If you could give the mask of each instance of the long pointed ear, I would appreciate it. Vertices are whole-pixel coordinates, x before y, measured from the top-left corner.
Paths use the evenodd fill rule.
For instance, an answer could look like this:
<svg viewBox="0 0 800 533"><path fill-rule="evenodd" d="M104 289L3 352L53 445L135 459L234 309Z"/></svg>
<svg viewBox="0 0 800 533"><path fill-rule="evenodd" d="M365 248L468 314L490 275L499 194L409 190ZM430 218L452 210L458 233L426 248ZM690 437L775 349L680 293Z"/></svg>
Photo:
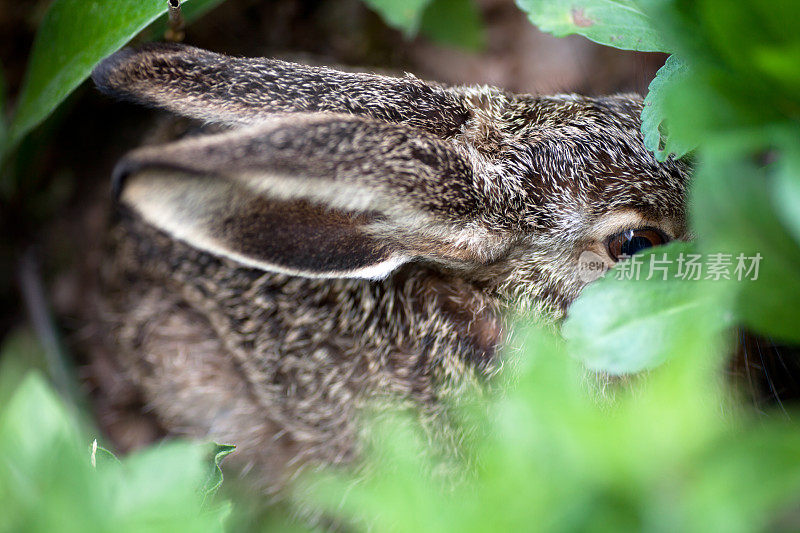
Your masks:
<svg viewBox="0 0 800 533"><path fill-rule="evenodd" d="M313 277L384 277L401 264L417 257L453 264L491 261L504 241L483 227L481 191L473 184L473 168L466 159L447 142L402 126L344 115L312 114L279 117L254 127L137 150L124 159L117 168L114 182L122 200L154 225L199 248L263 269Z"/></svg>
<svg viewBox="0 0 800 533"><path fill-rule="evenodd" d="M277 112L313 112L322 111L362 115L385 121L410 125L442 136L454 135L470 116L462 96L441 86L425 83L415 77L395 78L377 75L349 73L269 59L255 59L230 57L183 45L162 43L146 45L137 49L124 49L105 59L95 68L92 77L99 89L107 94L146 105L164 108L183 115L209 121L233 124L254 124Z"/></svg>

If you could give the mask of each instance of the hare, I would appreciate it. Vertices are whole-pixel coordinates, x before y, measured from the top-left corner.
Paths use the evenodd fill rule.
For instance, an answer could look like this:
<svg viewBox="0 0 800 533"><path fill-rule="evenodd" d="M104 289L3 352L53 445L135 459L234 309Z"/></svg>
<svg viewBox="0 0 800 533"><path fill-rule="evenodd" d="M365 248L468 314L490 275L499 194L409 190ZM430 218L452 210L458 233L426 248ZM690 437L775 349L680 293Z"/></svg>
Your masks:
<svg viewBox="0 0 800 533"><path fill-rule="evenodd" d="M109 259L102 274L103 298L97 315L105 327L106 361L139 391L147 409L166 431L238 444L237 461L269 492L279 491L302 465L347 463L357 457L358 412L369 401L389 394L403 399L429 421L446 417L445 407L464 387L485 384L499 368L512 313L531 313L546 321L558 321L586 284L577 271L580 254L591 250L610 266L622 255L686 236L684 197L690 169L681 161L657 162L643 144L640 128L641 98L631 95L600 97L519 95L491 87L450 87L417 79L341 72L268 59L234 58L179 44L154 44L120 51L100 63L92 74L96 86L109 95L201 121L213 131L136 149L119 162L112 179L120 208Z"/></svg>

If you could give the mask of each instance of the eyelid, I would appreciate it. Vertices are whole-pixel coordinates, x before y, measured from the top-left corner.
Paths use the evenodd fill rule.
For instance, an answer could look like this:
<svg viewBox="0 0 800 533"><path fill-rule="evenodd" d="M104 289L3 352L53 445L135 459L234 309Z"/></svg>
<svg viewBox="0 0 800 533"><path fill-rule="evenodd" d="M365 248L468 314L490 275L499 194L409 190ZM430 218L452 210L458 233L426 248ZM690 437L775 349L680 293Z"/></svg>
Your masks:
<svg viewBox="0 0 800 533"><path fill-rule="evenodd" d="M643 225L641 226L631 227L623 229L617 232L612 234L605 239L605 244L607 244L613 239L621 235L628 233L632 233L638 231L648 230L653 231L657 233L661 236L665 243L674 240L672 236L663 230L657 227L648 225Z"/></svg>

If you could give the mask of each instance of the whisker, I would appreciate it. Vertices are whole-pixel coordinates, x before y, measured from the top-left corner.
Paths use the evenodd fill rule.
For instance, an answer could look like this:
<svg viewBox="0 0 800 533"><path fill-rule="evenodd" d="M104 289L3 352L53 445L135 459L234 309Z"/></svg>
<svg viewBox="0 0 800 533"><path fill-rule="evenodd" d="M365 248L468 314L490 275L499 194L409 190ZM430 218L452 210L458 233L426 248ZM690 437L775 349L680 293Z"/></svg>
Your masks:
<svg viewBox="0 0 800 533"><path fill-rule="evenodd" d="M758 387L755 386L752 372L751 371L751 364L749 359L748 344L744 329L740 329L740 344L743 356L745 375L749 390L749 394L752 400L754 407L761 412L758 399L759 398Z"/></svg>
<svg viewBox="0 0 800 533"><path fill-rule="evenodd" d="M774 340L769 336L768 339L770 343L777 359L779 361L785 372L786 377L791 381L792 390L798 390L798 382L795 377L795 373L787 366L786 361Z"/></svg>
<svg viewBox="0 0 800 533"><path fill-rule="evenodd" d="M762 365L763 373L769 388L772 394L781 410L787 418L791 418L784 406L771 375L769 368L764 359L760 344L760 339L756 336L754 339L755 345Z"/></svg>

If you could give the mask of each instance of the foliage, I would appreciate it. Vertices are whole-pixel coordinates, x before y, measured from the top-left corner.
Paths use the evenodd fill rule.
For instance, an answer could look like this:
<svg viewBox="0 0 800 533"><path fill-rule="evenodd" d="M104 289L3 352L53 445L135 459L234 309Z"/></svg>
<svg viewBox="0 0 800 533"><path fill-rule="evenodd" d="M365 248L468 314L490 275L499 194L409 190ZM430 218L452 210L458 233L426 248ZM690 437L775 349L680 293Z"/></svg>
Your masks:
<svg viewBox="0 0 800 533"><path fill-rule="evenodd" d="M732 254L743 253L747 255L761 254L763 258L758 280L746 283L730 282L727 288L735 297L733 312L747 325L765 334L788 340L800 341L800 332L797 327L800 304L800 250L798 242L781 218L771 191L775 173L780 169L784 182L796 184L800 178L800 167L788 167L785 156L773 168L761 169L748 157L718 146L713 150L705 150L697 173L692 212L695 226L700 236L699 242L704 248ZM782 218L790 219L788 214Z"/></svg>
<svg viewBox="0 0 800 533"><path fill-rule="evenodd" d="M579 356L590 369L619 374L639 371L656 366L666 360L669 354L680 353L678 346L683 341L682 336L674 334L683 328L686 321L698 314L708 319L707 326L710 331L720 331L728 325L720 304L724 296L719 283L700 280L684 280L677 276L680 259L696 251L692 244L680 242L645 252L618 266L603 278L588 286L570 309L570 314L562 329L563 334L570 342L570 349Z"/></svg>
<svg viewBox="0 0 800 533"><path fill-rule="evenodd" d="M680 136L669 136L664 119L664 95L668 87L677 85L687 74L688 68L677 56L672 55L666 61L649 86L647 95L644 101L644 108L641 116L644 145L653 152L658 160L663 161L671 154L679 158L684 156L697 145L690 142L682 145Z"/></svg>
<svg viewBox="0 0 800 533"><path fill-rule="evenodd" d="M347 517L356 530L397 531L751 531L768 528L780 529L780 519L796 505L800 489L800 433L791 422L754 420L738 414L727 400L720 375L719 336L703 309L696 308L676 321L670 362L642 380L607 390L604 400L592 395L577 363L568 357L564 343L531 327L520 335L522 372L516 383L507 384L508 396L496 398L485 412L472 413L470 420L482 427L481 437L466 448L468 462L476 465L465 481L457 482L442 474L416 426L404 418L385 420L374 428L381 435L369 454L374 460L359 478L335 471L304 485L313 501L335 515Z"/></svg>
<svg viewBox="0 0 800 533"><path fill-rule="evenodd" d="M393 0L366 0L366 3L379 13L388 24L403 31L408 36L414 35L418 30L421 17L430 0L413 0L406 2L397 2Z"/></svg>
<svg viewBox="0 0 800 533"><path fill-rule="evenodd" d="M662 34L658 30L654 22L643 9L641 0L516 0L519 7L528 14L532 22L542 30L558 37L562 37L570 34L579 34L601 44L623 49L642 51L665 51Z"/></svg>
<svg viewBox="0 0 800 533"><path fill-rule="evenodd" d="M763 256L757 280L616 279L615 271L587 289L571 308L563 342L529 329L522 341L520 382L507 386L509 397L496 399L479 419L480 437L465 448L470 475L460 484L438 474L414 423L385 422L375 426L381 436L370 451L375 464L360 477L334 472L307 486L316 502L331 513L348 517L356 528L399 531L568 530L723 531L798 530L797 513L800 502L800 436L795 423L770 416L758 419L736 407L736 394L722 378L728 326L742 323L762 333L791 341L800 340L799 234L800 224L800 34L796 30L796 2L681 0L546 2L518 0L538 26L557 35L576 33L619 48L675 51L652 84L643 116L643 138L661 160L691 152L696 169L688 207L696 244L680 244L643 254L642 261L685 253ZM623 374L651 368L647 374L608 385L591 395L578 367L566 353L597 370Z"/></svg>
<svg viewBox="0 0 800 533"><path fill-rule="evenodd" d="M10 334L4 339L0 352L0 406L7 405L18 384L30 370L34 370L45 373L47 366L43 352L33 333L25 331L17 331Z"/></svg>
<svg viewBox="0 0 800 533"><path fill-rule="evenodd" d="M412 37L420 32L435 42L475 50L482 49L485 38L481 21L473 0L363 0L372 8L381 15L387 24L402 31L406 37Z"/></svg>
<svg viewBox="0 0 800 533"><path fill-rule="evenodd" d="M732 3L721 0L676 1L652 0L652 16L658 19L671 49L686 62L693 73L686 83L677 85L673 93L676 103L666 109L669 119L687 127L674 130L674 135L701 140L709 133L717 135L750 133L754 142L770 137L766 131L778 127L796 128L800 113L800 50L796 26L797 2L793 0L781 0L767 3L756 0L748 0ZM684 120L691 114L697 114L689 121Z"/></svg>
<svg viewBox="0 0 800 533"><path fill-rule="evenodd" d="M707 254L762 255L761 270L756 281L723 283L718 315L732 315L734 323L743 323L764 334L791 341L800 340L796 325L800 300L800 252L797 230L799 213L791 199L798 198L800 171L796 156L800 151L800 36L792 22L797 2L783 1L768 5L755 0L731 3L723 0L642 0L638 2L613 2L594 0L581 4L588 14L613 7L618 11L610 20L618 20L635 4L637 17L644 16L643 26L658 29L660 49L675 51L650 85L641 119L645 143L661 159L679 157L692 150L697 169L689 202L691 225L697 237L698 251ZM624 288L612 281L591 288L573 307L573 330L593 321L587 314L590 308L610 308L622 292L635 293L639 302L651 301L651 313L669 313L670 299L658 298L658 292L668 290L657 283ZM606 357L631 361L627 368L616 363L602 367L610 371L634 371L648 365L642 357L653 357L651 364L661 359L650 351L630 350ZM548 14L536 3L522 4L536 23L549 24ZM590 30L601 31L605 19L598 17ZM578 27L575 31L588 36L589 27ZM632 24L629 34L632 39L640 29ZM768 167L756 161L775 160ZM606 332L614 333L609 321ZM596 329L594 338L604 338ZM590 349L584 357L592 358Z"/></svg>
<svg viewBox="0 0 800 533"><path fill-rule="evenodd" d="M167 3L162 0L145 0L134 2L123 0L56 0L50 8L40 26L32 49L25 81L18 100L17 108L11 128L9 144L14 145L27 133L51 113L90 73L95 64L118 49L167 10ZM187 0L209 4L208 0Z"/></svg>
<svg viewBox="0 0 800 533"><path fill-rule="evenodd" d="M420 22L420 32L432 41L444 45L454 46L468 50L477 51L484 49L486 39L482 21L479 13L473 0L433 0L423 13Z"/></svg>
<svg viewBox="0 0 800 533"><path fill-rule="evenodd" d="M730 253L760 253L764 259L760 277L756 283L733 283L727 288L734 297L732 310L739 320L760 332L789 341L800 340L796 326L800 301L800 250L796 234L791 228L798 224L795 210L788 208L775 189L777 182L789 195L800 179L800 167L796 163L800 145L800 38L792 21L797 12L797 2L779 1L767 5L755 0L732 3L715 0L656 2L652 11L664 24L664 33L687 66L689 73L682 79L671 79L664 84L664 119L669 125L669 134L683 143L697 145L697 170L691 204L691 216L700 249Z"/></svg>
<svg viewBox="0 0 800 533"><path fill-rule="evenodd" d="M168 443L133 454L119 461L102 448L94 448L89 454L77 429L78 424L49 387L38 374L32 373L25 378L0 413L0 508L0 531L16 532L83 531L222 531L224 521L230 509L228 504L204 505L205 499L215 491L220 479L217 474L209 475L207 446L183 442ZM223 451L217 450L211 468L216 470Z"/></svg>

